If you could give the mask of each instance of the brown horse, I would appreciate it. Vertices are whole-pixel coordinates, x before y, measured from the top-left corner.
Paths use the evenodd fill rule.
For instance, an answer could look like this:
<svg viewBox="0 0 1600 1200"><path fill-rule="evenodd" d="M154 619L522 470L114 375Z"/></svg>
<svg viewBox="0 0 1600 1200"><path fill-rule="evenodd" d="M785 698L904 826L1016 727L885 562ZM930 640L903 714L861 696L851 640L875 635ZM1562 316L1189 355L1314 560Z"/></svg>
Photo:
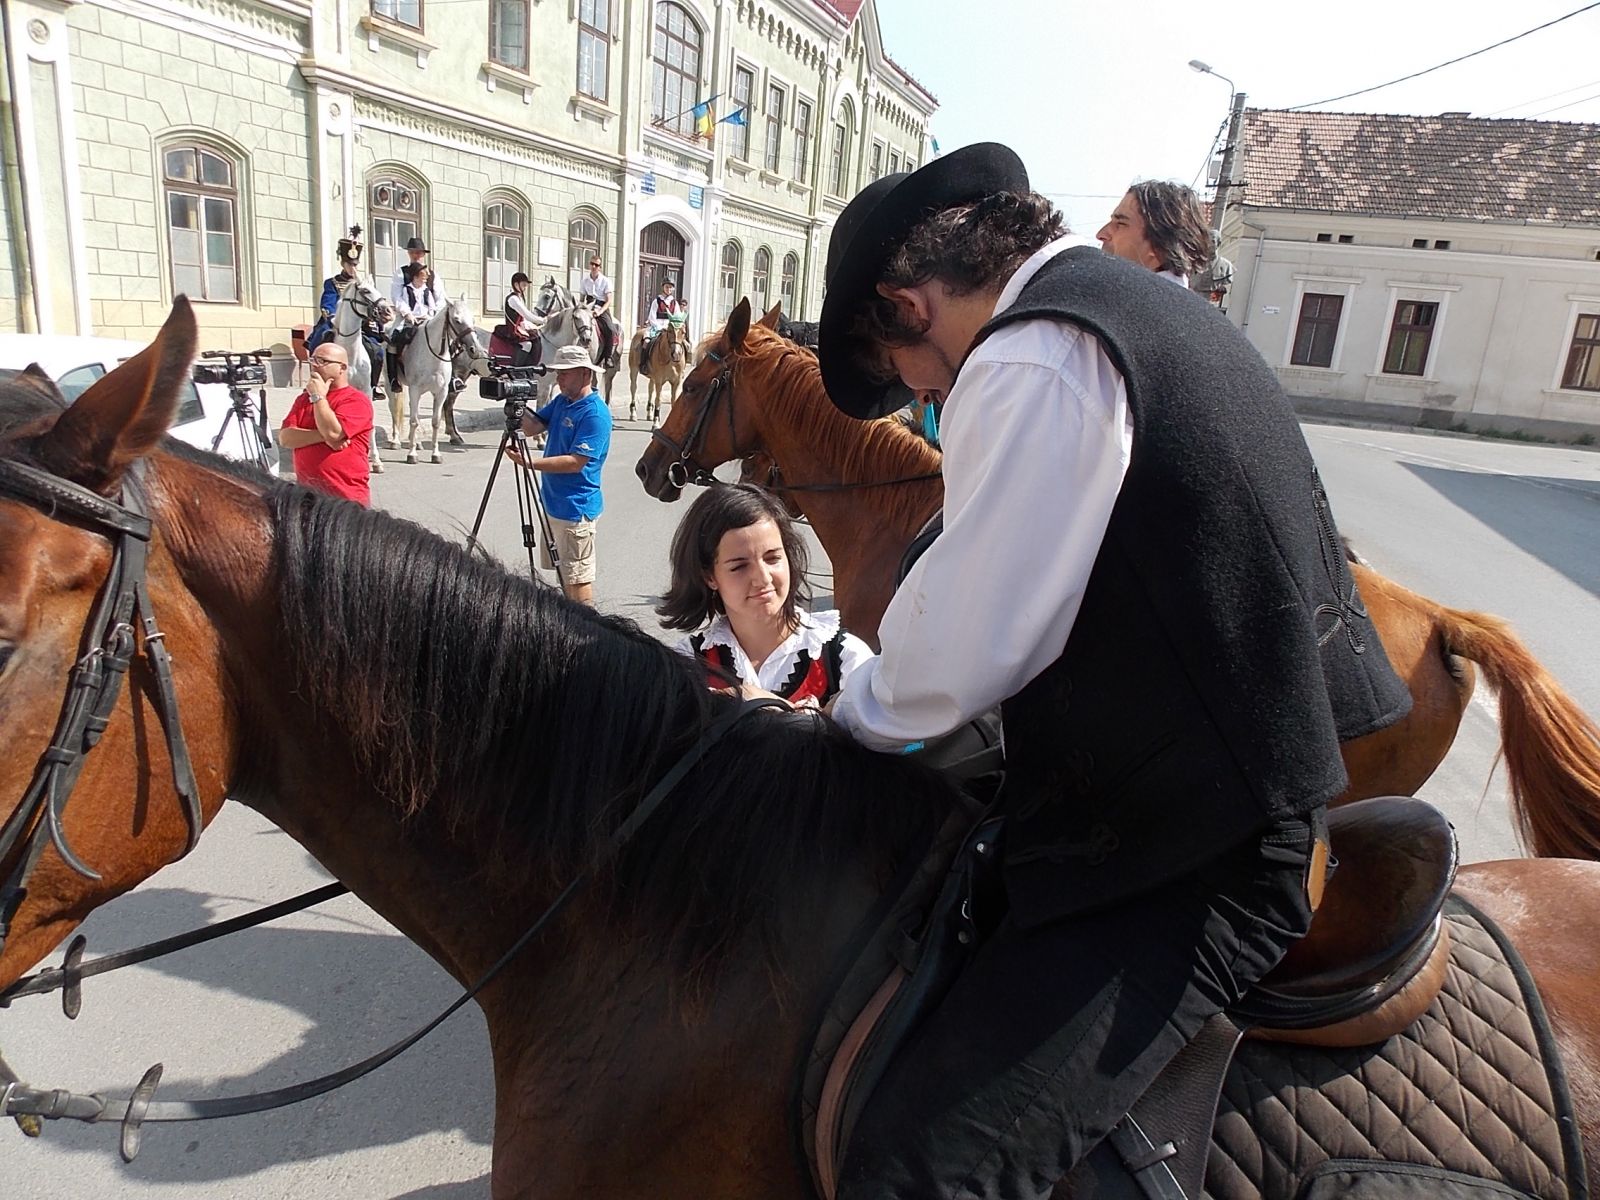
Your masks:
<svg viewBox="0 0 1600 1200"><path fill-rule="evenodd" d="M748 304L741 303L684 383L682 396L638 463L637 472L648 493L674 501L691 474L755 455L772 466L764 481L807 515L834 568L834 599L846 627L875 643L878 624L892 594L902 553L943 502L939 452L895 418L863 422L844 416L828 401L814 354L776 335L777 309L752 326ZM1474 662L1497 691L1514 818L1525 843L1540 855L1590 858L1600 842L1600 731L1498 617L1440 606L1356 562L1351 568L1389 657L1414 698L1407 718L1384 730L1343 744L1350 783L1340 802L1374 796L1414 794L1449 750L1471 693Z"/></svg>
<svg viewBox="0 0 1600 1200"><path fill-rule="evenodd" d="M641 797L733 702L707 691L695 666L625 622L571 603L418 528L162 440L194 351L194 318L181 298L153 347L96 383L69 409L42 374L0 384L0 467L0 510L0 828L40 769L113 556L109 538L60 487L20 491L16 479L60 479L110 498L137 494L153 522L141 614L158 616L174 664L177 715L199 780L200 818L209 820L229 795L264 813L463 983L479 976L574 876L589 880L549 933L526 948L478 999L487 1019L497 1084L493 1196L565 1200L601 1195L720 1200L803 1200L811 1186L794 1160L787 1112L791 1082L841 946L952 798L940 779L897 757L871 754L813 717L747 719L613 858L609 840ZM183 852L190 826L175 788L152 671L137 659L30 879L0 955L0 989L36 962L90 913ZM1591 1162L1600 1160L1600 1015L1591 945L1600 928L1600 864L1523 861L1469 867L1462 886L1517 937L1554 1020ZM71 867L68 846L95 875Z"/></svg>
<svg viewBox="0 0 1600 1200"><path fill-rule="evenodd" d="M647 377L647 418L653 424L660 420L662 393L670 389L669 403L675 403L683 378L689 369L690 345L686 325L669 323L657 336L646 344L646 330L636 331L629 350L630 384L629 420L635 419L637 381L641 372Z"/></svg>

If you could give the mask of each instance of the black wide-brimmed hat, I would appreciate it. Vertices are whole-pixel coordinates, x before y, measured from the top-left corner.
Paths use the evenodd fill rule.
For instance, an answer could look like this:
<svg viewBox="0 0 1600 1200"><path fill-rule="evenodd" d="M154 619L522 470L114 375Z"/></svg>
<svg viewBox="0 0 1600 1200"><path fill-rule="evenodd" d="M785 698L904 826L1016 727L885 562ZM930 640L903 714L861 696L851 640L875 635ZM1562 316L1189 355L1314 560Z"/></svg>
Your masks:
<svg viewBox="0 0 1600 1200"><path fill-rule="evenodd" d="M903 389L871 379L854 360L850 331L863 304L874 295L883 269L914 227L932 214L1001 192L1024 193L1031 189L1025 167L1013 150L997 143L980 143L955 150L910 173L895 173L876 180L858 194L840 214L831 236L825 274L827 288L818 334L818 356L826 389L835 406L852 417L868 419L892 413L904 396Z"/></svg>
<svg viewBox="0 0 1600 1200"><path fill-rule="evenodd" d="M408 251L419 251L425 253L429 253L428 248L422 238L418 237L412 237L407 242L405 248Z"/></svg>

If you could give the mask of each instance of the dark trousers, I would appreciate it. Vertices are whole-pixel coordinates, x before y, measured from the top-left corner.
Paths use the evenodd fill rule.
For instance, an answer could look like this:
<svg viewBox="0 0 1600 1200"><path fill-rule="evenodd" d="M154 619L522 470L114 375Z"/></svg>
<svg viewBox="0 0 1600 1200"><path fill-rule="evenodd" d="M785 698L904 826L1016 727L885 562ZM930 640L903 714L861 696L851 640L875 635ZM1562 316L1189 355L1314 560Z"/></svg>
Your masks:
<svg viewBox="0 0 1600 1200"><path fill-rule="evenodd" d="M1312 818L1286 819L1202 869L1108 910L1086 913L1027 930L1004 920L948 997L893 1065L854 1133L844 1167L839 1200L1002 1200L1048 1197L1054 1185L1096 1146L1208 1018L1235 1003L1310 926L1305 878L1321 810Z"/></svg>
<svg viewBox="0 0 1600 1200"><path fill-rule="evenodd" d="M618 349L618 336L609 311L602 311L597 316L597 326L601 343L601 353L599 361L601 367L609 364L613 353Z"/></svg>

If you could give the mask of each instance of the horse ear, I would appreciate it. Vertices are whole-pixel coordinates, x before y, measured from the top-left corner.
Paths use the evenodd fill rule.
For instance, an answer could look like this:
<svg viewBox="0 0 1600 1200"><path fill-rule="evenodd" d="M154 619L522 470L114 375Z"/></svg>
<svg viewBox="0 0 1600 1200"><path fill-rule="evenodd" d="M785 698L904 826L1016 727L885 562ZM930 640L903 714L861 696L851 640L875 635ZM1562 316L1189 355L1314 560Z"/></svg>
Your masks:
<svg viewBox="0 0 1600 1200"><path fill-rule="evenodd" d="M180 294L160 332L150 346L91 385L36 444L36 454L44 464L62 476L103 494L113 494L127 466L149 453L172 424L195 353L196 323L189 301Z"/></svg>
<svg viewBox="0 0 1600 1200"><path fill-rule="evenodd" d="M741 348L744 340L749 331L751 318L751 312L748 298L741 298L730 315L726 327L725 332L730 350L737 350Z"/></svg>
<svg viewBox="0 0 1600 1200"><path fill-rule="evenodd" d="M777 332L781 315L781 301L771 307L759 322L760 325L772 331Z"/></svg>

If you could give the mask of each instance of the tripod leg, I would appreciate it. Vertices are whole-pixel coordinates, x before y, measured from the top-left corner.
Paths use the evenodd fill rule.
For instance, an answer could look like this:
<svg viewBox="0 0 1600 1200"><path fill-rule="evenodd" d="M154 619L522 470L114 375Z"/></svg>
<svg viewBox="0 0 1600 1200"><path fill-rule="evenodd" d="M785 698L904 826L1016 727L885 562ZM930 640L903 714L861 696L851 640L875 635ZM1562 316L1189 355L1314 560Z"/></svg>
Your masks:
<svg viewBox="0 0 1600 1200"><path fill-rule="evenodd" d="M505 452L508 446L512 445L513 431L509 426L504 433L495 454L491 469L467 542L467 547L469 551L478 545L478 536L500 466L505 457Z"/></svg>

